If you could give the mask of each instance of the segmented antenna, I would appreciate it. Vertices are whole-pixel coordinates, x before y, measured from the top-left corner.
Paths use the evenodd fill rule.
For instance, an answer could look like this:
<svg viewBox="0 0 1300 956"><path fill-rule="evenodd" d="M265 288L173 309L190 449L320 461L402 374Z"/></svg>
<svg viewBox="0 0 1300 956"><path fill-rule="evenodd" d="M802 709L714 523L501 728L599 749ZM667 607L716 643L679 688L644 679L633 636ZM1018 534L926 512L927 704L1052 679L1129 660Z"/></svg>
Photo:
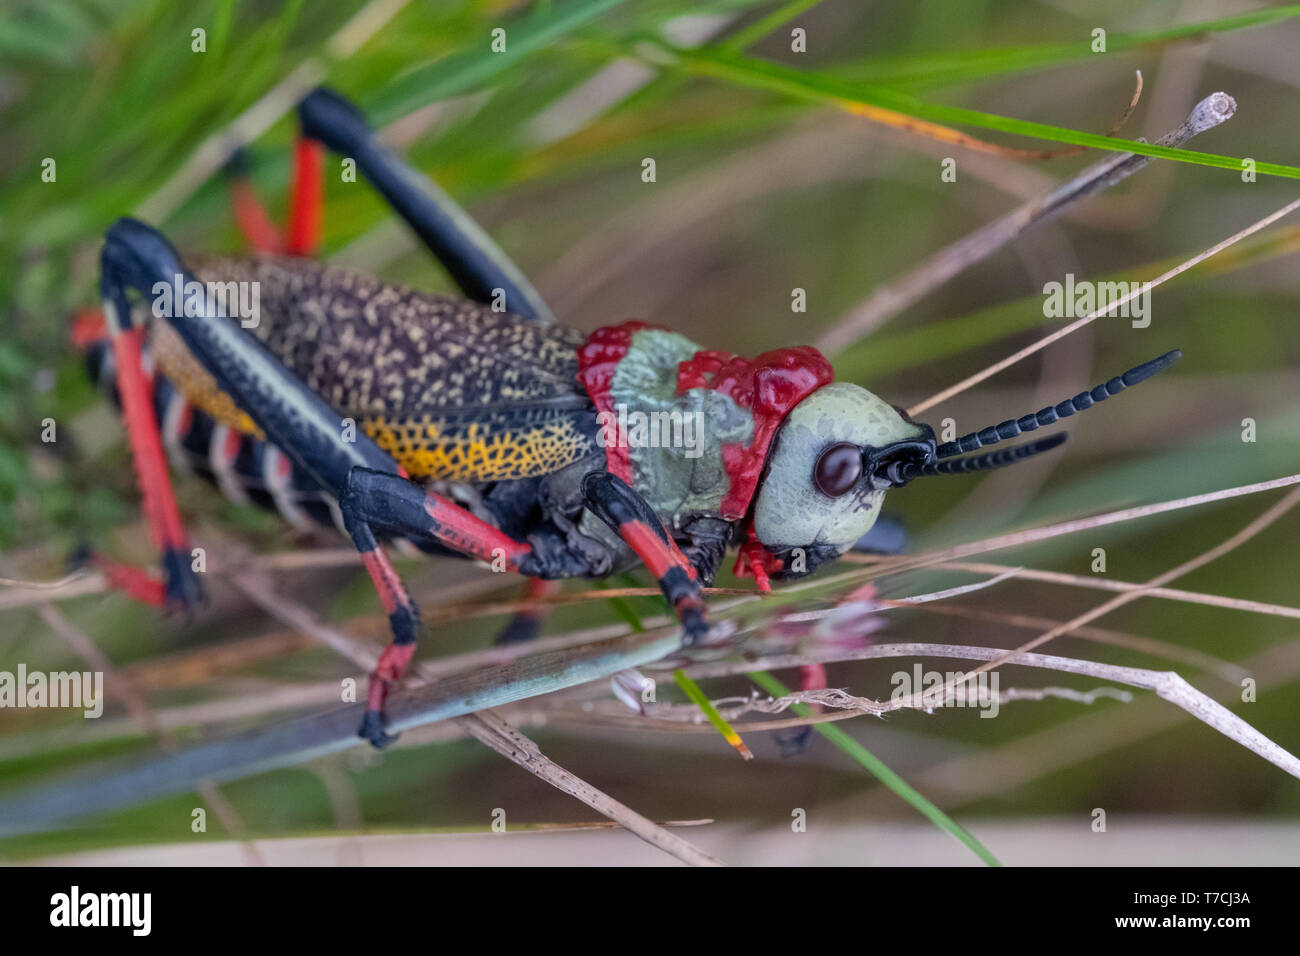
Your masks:
<svg viewBox="0 0 1300 956"><path fill-rule="evenodd" d="M1182 355L1181 350L1174 350L1136 367L1115 378L1053 406L1047 406L1038 412L982 429L938 446L936 456L941 459L976 450L980 448L1056 422L1085 409L1145 380L1169 367Z"/></svg>
<svg viewBox="0 0 1300 956"><path fill-rule="evenodd" d="M1058 433L1033 442L968 457L929 462L925 464L911 462L898 469L897 479L904 483L920 476L960 474L998 469L1055 448L1067 441L1067 433Z"/></svg>

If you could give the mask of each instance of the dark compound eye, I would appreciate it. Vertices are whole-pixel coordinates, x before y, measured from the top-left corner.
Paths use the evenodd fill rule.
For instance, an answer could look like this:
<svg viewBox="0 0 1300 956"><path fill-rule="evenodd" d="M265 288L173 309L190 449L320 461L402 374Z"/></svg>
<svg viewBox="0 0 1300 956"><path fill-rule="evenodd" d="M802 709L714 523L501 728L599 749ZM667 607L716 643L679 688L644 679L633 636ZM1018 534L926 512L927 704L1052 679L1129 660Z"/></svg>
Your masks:
<svg viewBox="0 0 1300 956"><path fill-rule="evenodd" d="M830 497L840 497L852 489L861 477L863 469L863 453L861 447L852 443L842 442L828 446L820 455L814 467L813 477L815 484L820 491Z"/></svg>

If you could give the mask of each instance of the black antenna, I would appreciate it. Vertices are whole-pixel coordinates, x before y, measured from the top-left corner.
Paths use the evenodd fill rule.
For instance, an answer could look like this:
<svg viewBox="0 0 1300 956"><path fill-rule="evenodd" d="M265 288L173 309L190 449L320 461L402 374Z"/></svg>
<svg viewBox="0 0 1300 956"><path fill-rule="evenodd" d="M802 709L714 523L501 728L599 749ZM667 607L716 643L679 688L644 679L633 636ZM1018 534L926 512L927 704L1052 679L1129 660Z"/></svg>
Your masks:
<svg viewBox="0 0 1300 956"><path fill-rule="evenodd" d="M962 474L970 472L992 470L1004 467L1060 446L1067 440L1067 433L1058 433L1033 442L968 457L936 461L923 464L914 461L891 468L889 477L898 485L904 484L919 476Z"/></svg>
<svg viewBox="0 0 1300 956"><path fill-rule="evenodd" d="M941 459L976 450L980 448L1056 422L1085 409L1145 380L1171 366L1182 354L1180 350L1174 350L1136 367L1117 377L1053 406L1046 407L1034 414L1026 415L1018 419L1005 421L938 446L935 453Z"/></svg>

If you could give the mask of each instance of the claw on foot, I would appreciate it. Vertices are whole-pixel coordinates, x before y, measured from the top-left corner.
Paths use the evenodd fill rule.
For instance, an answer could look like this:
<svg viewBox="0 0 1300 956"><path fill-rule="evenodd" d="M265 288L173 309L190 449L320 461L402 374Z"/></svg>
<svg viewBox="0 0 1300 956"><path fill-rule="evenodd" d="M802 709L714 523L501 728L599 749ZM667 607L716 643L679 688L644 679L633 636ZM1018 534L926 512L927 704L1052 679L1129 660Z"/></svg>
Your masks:
<svg viewBox="0 0 1300 956"><path fill-rule="evenodd" d="M189 552L176 548L169 548L163 554L162 563L165 583L164 602L168 612L183 612L189 619L205 599L203 588L198 575L193 569Z"/></svg>
<svg viewBox="0 0 1300 956"><path fill-rule="evenodd" d="M785 731L777 731L776 738L782 758L793 758L801 756L809 749L813 735L813 726L805 726Z"/></svg>
<svg viewBox="0 0 1300 956"><path fill-rule="evenodd" d="M707 618L707 607L701 598L693 596L678 599L675 609L683 630L683 645L689 647L694 646L703 640L709 632L709 624Z"/></svg>
<svg viewBox="0 0 1300 956"><path fill-rule="evenodd" d="M814 729L812 725L805 726L777 732L776 737L783 758L790 758L800 756L808 750L814 735ZM827 686L827 675L824 665L818 663L801 667L800 672L800 689L805 691L812 690L824 690ZM824 713L824 707L819 704L811 704L810 709L815 713Z"/></svg>
<svg viewBox="0 0 1300 956"><path fill-rule="evenodd" d="M366 710L357 735L361 738L368 741L375 749L383 749L389 744L397 740L400 734L388 734L385 727L382 712L378 710Z"/></svg>
<svg viewBox="0 0 1300 956"><path fill-rule="evenodd" d="M133 566L120 563L82 547L70 558L69 566L73 571L85 567L92 567L104 574L111 589L122 591L133 599L160 608L166 607L166 583L158 575Z"/></svg>
<svg viewBox="0 0 1300 956"><path fill-rule="evenodd" d="M392 686L400 681L417 647L414 643L388 645L382 653L375 669L370 675L366 712L359 730L358 735L379 749L396 739L398 735L387 735L385 728L383 714L384 703Z"/></svg>

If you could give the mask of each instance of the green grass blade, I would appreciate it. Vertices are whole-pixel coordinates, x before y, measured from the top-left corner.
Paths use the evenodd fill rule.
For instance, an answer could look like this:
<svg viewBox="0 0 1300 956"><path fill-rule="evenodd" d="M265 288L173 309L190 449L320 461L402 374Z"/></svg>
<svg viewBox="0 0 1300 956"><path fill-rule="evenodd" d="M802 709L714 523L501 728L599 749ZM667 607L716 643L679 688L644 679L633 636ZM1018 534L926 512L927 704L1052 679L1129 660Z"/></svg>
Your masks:
<svg viewBox="0 0 1300 956"><path fill-rule="evenodd" d="M1093 53L1091 36L1074 41L904 55L874 58L846 69L840 75L861 82L886 84L898 89L923 89L981 80L995 76L1056 66L1089 58L1156 46L1283 21L1300 15L1300 4L1290 4L1196 23L1182 24L1148 32L1123 34L1107 33L1105 54Z"/></svg>
<svg viewBox="0 0 1300 956"><path fill-rule="evenodd" d="M1131 153L1241 172L1244 167L1242 158L1165 147L1139 141L1104 136L975 110L927 103L905 93L876 86L848 83L823 74L801 71L759 59L727 55L712 51L681 50L658 46L673 64L689 72L719 78L742 85L838 106L866 106L889 110L914 118L947 125L963 125L1067 144ZM1256 173L1300 180L1300 167L1266 162L1255 162Z"/></svg>
<svg viewBox="0 0 1300 956"><path fill-rule="evenodd" d="M673 674L676 681L693 703L697 705L728 743L739 752L745 760L753 759L753 754L745 744L740 736L722 716L698 684L678 668Z"/></svg>
<svg viewBox="0 0 1300 956"><path fill-rule="evenodd" d="M946 831L968 847L989 866L1002 866L999 860L972 835L907 783L873 754L840 728L830 723L812 724L814 730L828 739L938 827ZM785 696L791 692L769 672L757 671L747 675L751 680L773 697ZM812 710L805 705L797 703L792 705L792 710L800 716L811 716Z"/></svg>
<svg viewBox="0 0 1300 956"><path fill-rule="evenodd" d="M639 615L626 599L617 597L607 599L609 605L616 615L631 627L634 632L640 633L645 631Z"/></svg>
<svg viewBox="0 0 1300 956"><path fill-rule="evenodd" d="M505 52L493 53L489 47L490 37L485 33L480 47L451 55L429 66L410 73L391 82L383 92L364 106L376 127L384 125L432 103L484 83L496 77L525 57L553 43L571 31L587 23L598 15L621 4L624 0L574 0L514 24L503 24L507 32Z"/></svg>
<svg viewBox="0 0 1300 956"><path fill-rule="evenodd" d="M775 10L746 27L724 41L718 48L725 50L737 52L760 40L784 24L817 5L822 0L791 0Z"/></svg>

